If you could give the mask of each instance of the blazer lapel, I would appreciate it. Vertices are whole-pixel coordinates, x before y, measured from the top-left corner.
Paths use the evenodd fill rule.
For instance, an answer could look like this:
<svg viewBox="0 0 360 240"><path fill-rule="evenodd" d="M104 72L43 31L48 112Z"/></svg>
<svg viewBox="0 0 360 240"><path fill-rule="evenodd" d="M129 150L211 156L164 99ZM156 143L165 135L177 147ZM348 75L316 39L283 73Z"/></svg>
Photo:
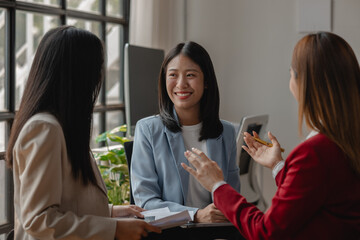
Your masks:
<svg viewBox="0 0 360 240"><path fill-rule="evenodd" d="M167 137L172 155L174 161L177 168L181 184L183 196L183 204L185 204L185 199L187 199L188 186L189 180L189 174L181 165L181 163L186 163L188 166L188 162L184 155L185 149L183 138L181 132L174 133L169 130L165 127L165 133Z"/></svg>

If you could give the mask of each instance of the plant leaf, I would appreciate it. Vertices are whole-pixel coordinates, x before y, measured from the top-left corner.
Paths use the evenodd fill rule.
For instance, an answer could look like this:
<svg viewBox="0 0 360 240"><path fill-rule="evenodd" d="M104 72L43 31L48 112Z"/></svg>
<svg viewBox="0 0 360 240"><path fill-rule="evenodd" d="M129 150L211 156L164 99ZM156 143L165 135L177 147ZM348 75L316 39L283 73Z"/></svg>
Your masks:
<svg viewBox="0 0 360 240"><path fill-rule="evenodd" d="M114 128L110 131L110 133L125 132L127 132L127 125L125 124Z"/></svg>
<svg viewBox="0 0 360 240"><path fill-rule="evenodd" d="M125 137L121 137L115 134L111 133L107 133L106 136L110 141L115 142L120 142L118 143L124 144L124 142L126 142L131 141Z"/></svg>
<svg viewBox="0 0 360 240"><path fill-rule="evenodd" d="M105 132L100 134L95 138L96 143L107 141L107 137L108 131Z"/></svg>

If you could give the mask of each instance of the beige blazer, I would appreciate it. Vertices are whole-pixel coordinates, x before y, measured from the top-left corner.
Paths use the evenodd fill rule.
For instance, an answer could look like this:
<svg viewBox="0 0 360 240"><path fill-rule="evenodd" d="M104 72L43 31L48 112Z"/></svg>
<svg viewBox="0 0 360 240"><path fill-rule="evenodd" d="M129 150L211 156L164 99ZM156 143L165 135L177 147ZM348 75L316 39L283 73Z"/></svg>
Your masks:
<svg viewBox="0 0 360 240"><path fill-rule="evenodd" d="M15 214L15 239L27 240L42 239L114 239L116 227L116 220L111 218L105 186L98 169L93 160L93 168L98 181L97 187L91 184L84 186L80 180L74 180L71 171L71 166L67 154L65 140L61 126L55 117L48 113L39 113L32 117L23 127L14 146L13 155L14 200Z"/></svg>

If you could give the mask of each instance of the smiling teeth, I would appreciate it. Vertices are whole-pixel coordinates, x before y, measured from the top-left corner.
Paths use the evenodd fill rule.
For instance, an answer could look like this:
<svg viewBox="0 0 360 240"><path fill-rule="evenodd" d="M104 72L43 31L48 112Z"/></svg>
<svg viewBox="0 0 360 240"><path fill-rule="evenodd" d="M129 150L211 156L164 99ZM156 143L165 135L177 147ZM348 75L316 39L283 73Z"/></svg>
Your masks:
<svg viewBox="0 0 360 240"><path fill-rule="evenodd" d="M190 93L175 93L179 96L186 96L190 95Z"/></svg>

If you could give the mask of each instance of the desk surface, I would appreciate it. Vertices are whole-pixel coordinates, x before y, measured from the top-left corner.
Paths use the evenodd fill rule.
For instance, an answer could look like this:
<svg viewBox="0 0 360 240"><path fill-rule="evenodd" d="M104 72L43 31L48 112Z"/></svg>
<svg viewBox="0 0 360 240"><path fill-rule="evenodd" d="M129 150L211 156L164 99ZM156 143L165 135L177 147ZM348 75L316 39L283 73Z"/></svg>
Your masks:
<svg viewBox="0 0 360 240"><path fill-rule="evenodd" d="M244 239L237 229L230 223L224 223L228 226L220 226L216 224L205 226L205 224L201 224L197 223L190 227L184 227L185 225L181 227L176 227L168 229L163 230L161 234L150 233L148 237L142 239L147 240L171 240L175 239L196 240L210 240L217 239L240 240L244 240Z"/></svg>
<svg viewBox="0 0 360 240"><path fill-rule="evenodd" d="M234 225L230 222L214 223L197 223L192 222L185 224L179 227L186 228L195 228L212 227L234 227Z"/></svg>

